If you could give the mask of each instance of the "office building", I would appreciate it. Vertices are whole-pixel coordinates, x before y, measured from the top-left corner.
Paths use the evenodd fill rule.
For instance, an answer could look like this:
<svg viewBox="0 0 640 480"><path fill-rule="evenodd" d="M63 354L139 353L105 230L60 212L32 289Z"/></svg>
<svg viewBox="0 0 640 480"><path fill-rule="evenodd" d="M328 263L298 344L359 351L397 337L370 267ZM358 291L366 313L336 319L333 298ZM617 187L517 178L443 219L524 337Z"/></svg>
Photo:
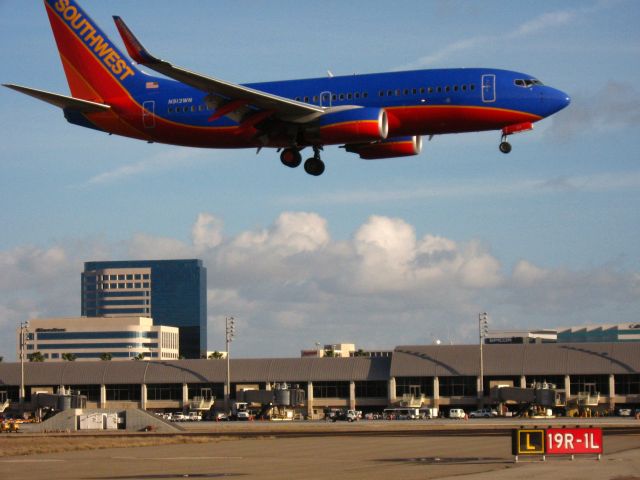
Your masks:
<svg viewBox="0 0 640 480"><path fill-rule="evenodd" d="M88 317L114 317L134 315L152 317L156 325L174 326L180 328L180 355L186 358L199 358L201 354L207 352L206 270L200 259L182 260L99 261L86 262L82 278L81 315Z"/></svg>
<svg viewBox="0 0 640 480"><path fill-rule="evenodd" d="M133 359L162 360L178 359L179 331L177 327L154 326L151 318L123 316L109 320L83 317L38 319L29 320L25 336L25 358L30 358L35 352L39 352L43 361L62 361L69 353L75 360L98 360L102 359L121 360ZM20 358L20 328L17 328L17 358Z"/></svg>

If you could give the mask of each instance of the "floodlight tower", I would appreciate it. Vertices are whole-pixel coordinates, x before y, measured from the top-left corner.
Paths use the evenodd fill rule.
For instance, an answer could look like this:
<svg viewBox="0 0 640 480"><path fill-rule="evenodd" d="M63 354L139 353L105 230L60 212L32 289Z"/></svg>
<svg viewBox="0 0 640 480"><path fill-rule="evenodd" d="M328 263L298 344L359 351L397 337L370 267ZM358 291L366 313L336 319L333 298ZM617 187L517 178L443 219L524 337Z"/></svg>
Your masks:
<svg viewBox="0 0 640 480"><path fill-rule="evenodd" d="M28 331L29 324L27 320L27 322L20 322L20 351L21 373L21 379L19 397L19 403L22 404L25 402L25 392L24 369L25 345L25 335Z"/></svg>
<svg viewBox="0 0 640 480"><path fill-rule="evenodd" d="M226 347L226 380L225 403L225 410L229 415L230 411L231 386L230 377L230 344L232 340L235 335L235 321L234 317L225 317Z"/></svg>
<svg viewBox="0 0 640 480"><path fill-rule="evenodd" d="M483 356L483 347L484 339L488 333L488 314L485 312L479 314L479 334L480 368L480 382L478 394L480 404L480 408L484 406L484 379Z"/></svg>

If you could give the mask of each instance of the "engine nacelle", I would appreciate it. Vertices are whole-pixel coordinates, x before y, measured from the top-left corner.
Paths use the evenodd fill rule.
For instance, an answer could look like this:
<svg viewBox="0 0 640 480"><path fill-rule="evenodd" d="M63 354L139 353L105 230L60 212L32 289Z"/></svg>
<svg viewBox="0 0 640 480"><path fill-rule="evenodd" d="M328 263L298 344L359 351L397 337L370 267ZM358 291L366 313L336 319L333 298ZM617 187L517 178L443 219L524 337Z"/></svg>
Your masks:
<svg viewBox="0 0 640 480"><path fill-rule="evenodd" d="M350 152L357 153L363 159L382 159L417 155L421 152L422 144L422 138L419 136L413 136L409 137L395 137L374 143L345 145L345 149Z"/></svg>
<svg viewBox="0 0 640 480"><path fill-rule="evenodd" d="M306 141L313 144L317 143L321 145L358 143L382 140L386 139L388 132L388 123L387 114L384 109L372 108L356 108L328 113L319 118L317 124L303 133Z"/></svg>

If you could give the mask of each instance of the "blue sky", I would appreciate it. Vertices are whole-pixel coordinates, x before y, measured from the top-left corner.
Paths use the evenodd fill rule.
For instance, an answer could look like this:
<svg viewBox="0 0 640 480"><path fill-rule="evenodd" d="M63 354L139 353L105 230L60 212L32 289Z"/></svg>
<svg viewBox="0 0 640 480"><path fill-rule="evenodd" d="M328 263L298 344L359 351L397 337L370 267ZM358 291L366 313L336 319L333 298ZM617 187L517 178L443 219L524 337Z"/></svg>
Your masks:
<svg viewBox="0 0 640 480"><path fill-rule="evenodd" d="M631 0L558 2L447 1L383 2L237 2L84 0L83 7L111 38L120 43L110 15L121 15L151 52L190 69L238 83L307 77L421 68L494 67L527 72L572 95L572 105L527 133L512 137L513 151L508 157L498 152L499 132L434 137L418 157L366 162L335 147L325 149L326 173L318 179L281 166L275 151L188 149L112 137L68 124L57 109L4 88L0 89L0 204L0 325L7 334L0 337L0 356L15 357L14 325L33 317L79 315L79 278L84 260L202 257L209 270L209 348L221 348L224 315L238 318L237 354L245 356L290 356L316 343L354 342L365 348L391 348L398 344L475 340L477 312L488 311L492 328L534 328L637 321L640 308L640 141L639 137L640 3ZM42 3L0 0L1 83L15 83L67 94L68 88Z"/></svg>

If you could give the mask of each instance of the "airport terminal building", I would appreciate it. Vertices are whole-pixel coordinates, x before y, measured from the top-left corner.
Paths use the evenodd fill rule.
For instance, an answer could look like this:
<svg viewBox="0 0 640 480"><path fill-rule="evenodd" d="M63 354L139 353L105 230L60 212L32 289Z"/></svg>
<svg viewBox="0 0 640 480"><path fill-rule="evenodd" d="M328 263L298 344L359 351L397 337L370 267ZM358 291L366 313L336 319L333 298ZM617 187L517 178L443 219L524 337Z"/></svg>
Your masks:
<svg viewBox="0 0 640 480"><path fill-rule="evenodd" d="M420 398L424 407L474 409L479 403L479 391L487 395L492 385L524 387L536 382L553 383L571 398L585 391L598 392L600 409L609 410L622 406L640 408L640 342L486 345L483 349L483 389L480 384L479 345L459 345L397 346L390 357L230 359L231 399L242 389L270 389L276 384L286 383L306 391L305 414L312 418L320 418L324 408L350 408L365 411L379 411L407 397ZM40 391L57 392L60 387L78 390L87 397L87 406L103 408L140 408L154 410L179 410L186 407L191 399L206 390L222 400L225 394L226 362L214 359L115 362L111 361L25 363L25 395L28 402L32 393ZM14 401L18 402L20 383L20 363L0 363L0 390Z"/></svg>

